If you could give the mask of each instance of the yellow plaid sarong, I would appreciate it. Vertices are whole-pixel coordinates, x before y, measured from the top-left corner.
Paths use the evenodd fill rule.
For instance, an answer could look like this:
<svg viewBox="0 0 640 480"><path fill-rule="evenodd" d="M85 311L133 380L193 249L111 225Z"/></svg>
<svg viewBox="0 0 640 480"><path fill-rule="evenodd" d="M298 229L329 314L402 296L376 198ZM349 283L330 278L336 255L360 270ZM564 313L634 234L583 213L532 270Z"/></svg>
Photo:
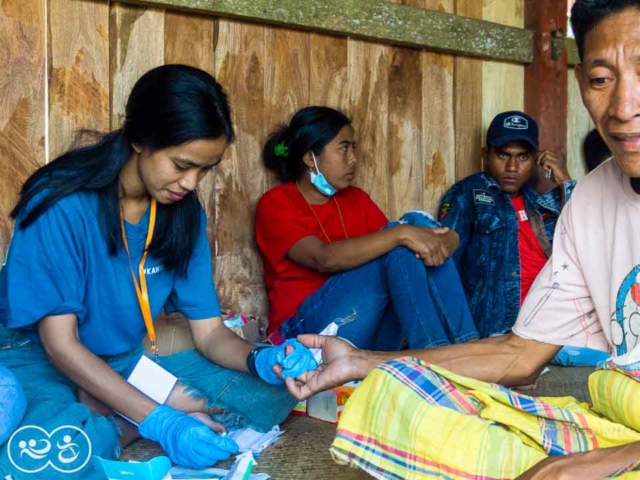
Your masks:
<svg viewBox="0 0 640 480"><path fill-rule="evenodd" d="M382 364L373 371L350 398L341 417L331 451L336 461L361 468L374 477L381 479L417 479L430 478L476 480L514 479L547 456L581 452L639 441L640 402L630 403L633 397L640 398L640 383L624 374L616 371L598 371L593 374L589 382L594 405L594 411L571 397L551 398L535 398L515 392L500 386L457 375L414 358L406 358ZM640 478L640 472L630 472L636 465L631 465L622 471L612 472L612 476L629 479ZM616 392L615 398L606 392Z"/></svg>

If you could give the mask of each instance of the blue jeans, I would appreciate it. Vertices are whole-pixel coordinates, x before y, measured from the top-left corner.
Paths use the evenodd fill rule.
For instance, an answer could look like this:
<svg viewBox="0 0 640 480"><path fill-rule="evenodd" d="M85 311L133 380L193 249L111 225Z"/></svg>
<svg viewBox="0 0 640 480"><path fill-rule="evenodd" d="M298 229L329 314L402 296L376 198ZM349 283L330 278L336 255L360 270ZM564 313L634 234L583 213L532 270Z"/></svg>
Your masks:
<svg viewBox="0 0 640 480"><path fill-rule="evenodd" d="M5 367L0 366L0 447L4 444L18 426L25 412L26 406L26 399L22 388L19 382L13 373Z"/></svg>
<svg viewBox="0 0 640 480"><path fill-rule="evenodd" d="M443 265L436 267L427 267L406 247L397 247L380 257L357 268L334 275L317 291L306 299L293 317L284 322L279 331L287 339L302 333L318 333L334 320L355 315L355 320L340 327L338 334L360 348L391 351L399 350L406 339L410 348L427 348L463 342L478 337L454 263L450 258ZM429 228L438 227L437 223L422 212L409 212L402 217L400 222ZM399 222L392 222L388 226L396 226Z"/></svg>
<svg viewBox="0 0 640 480"><path fill-rule="evenodd" d="M90 440L92 454L107 459L117 459L120 453L119 440L120 432L113 418L92 413L84 404L78 402L75 392L78 387L50 363L42 347L21 337L19 332L10 331L0 324L0 365L9 368L22 384L29 405L20 426L37 426L49 433L66 426L82 430ZM181 384L186 385L193 396L205 398L205 407L223 409L224 413L210 416L230 429L248 426L264 431L283 421L295 405L297 401L287 393L286 388L270 385L249 374L223 368L209 361L193 349L160 358L160 363L164 368L178 377ZM92 461L75 473L60 472L49 466L38 473L23 473L10 462L9 453L10 448L12 458L19 457L18 441L10 441L0 449L0 479L11 474L15 480L42 478L54 480L102 479L103 475L93 465ZM126 379L143 352L141 348L120 355L100 357ZM76 436L72 440L81 447L88 442L83 441L82 434L71 431ZM58 452L54 447L49 455L52 459ZM29 462L29 457L21 456L22 461ZM28 465L27 470L36 468Z"/></svg>

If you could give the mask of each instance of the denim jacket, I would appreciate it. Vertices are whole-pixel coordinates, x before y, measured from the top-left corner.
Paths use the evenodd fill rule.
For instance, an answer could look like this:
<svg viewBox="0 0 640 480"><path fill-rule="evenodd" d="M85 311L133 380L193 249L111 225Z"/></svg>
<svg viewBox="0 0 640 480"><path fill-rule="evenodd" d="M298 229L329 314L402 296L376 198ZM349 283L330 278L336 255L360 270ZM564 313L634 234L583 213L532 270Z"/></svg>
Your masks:
<svg viewBox="0 0 640 480"><path fill-rule="evenodd" d="M459 234L460 244L453 257L464 288L473 318L481 338L510 331L517 317L520 305L520 275L519 228L515 210L508 194L503 192L497 181L485 173L477 173L455 184L442 199L439 212L439 219L443 226L453 229ZM521 190L526 210L533 229L547 257L551 254L551 241L562 206L568 201L576 182L572 180L542 195L525 185Z"/></svg>

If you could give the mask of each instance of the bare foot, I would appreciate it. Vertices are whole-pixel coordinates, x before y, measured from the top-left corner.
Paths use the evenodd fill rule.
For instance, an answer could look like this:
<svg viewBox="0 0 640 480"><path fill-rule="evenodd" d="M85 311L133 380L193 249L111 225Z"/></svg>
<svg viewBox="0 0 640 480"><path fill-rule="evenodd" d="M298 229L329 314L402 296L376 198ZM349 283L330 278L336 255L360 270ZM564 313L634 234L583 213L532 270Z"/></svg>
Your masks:
<svg viewBox="0 0 640 480"><path fill-rule="evenodd" d="M121 448L125 448L140 437L137 427L123 418L106 405L79 387L76 392L76 395L79 402L87 406L92 413L103 416L113 416L115 422L121 432L119 440Z"/></svg>

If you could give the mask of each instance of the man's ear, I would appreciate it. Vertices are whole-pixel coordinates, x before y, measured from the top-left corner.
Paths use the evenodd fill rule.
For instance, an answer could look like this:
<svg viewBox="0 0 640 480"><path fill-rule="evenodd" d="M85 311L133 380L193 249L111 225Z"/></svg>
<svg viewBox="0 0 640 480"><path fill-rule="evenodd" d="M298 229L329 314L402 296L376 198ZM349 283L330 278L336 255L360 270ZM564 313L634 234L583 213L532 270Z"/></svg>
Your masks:
<svg viewBox="0 0 640 480"><path fill-rule="evenodd" d="M140 154L143 150L143 149L140 145L136 143L132 143L131 145L134 151L138 154Z"/></svg>

